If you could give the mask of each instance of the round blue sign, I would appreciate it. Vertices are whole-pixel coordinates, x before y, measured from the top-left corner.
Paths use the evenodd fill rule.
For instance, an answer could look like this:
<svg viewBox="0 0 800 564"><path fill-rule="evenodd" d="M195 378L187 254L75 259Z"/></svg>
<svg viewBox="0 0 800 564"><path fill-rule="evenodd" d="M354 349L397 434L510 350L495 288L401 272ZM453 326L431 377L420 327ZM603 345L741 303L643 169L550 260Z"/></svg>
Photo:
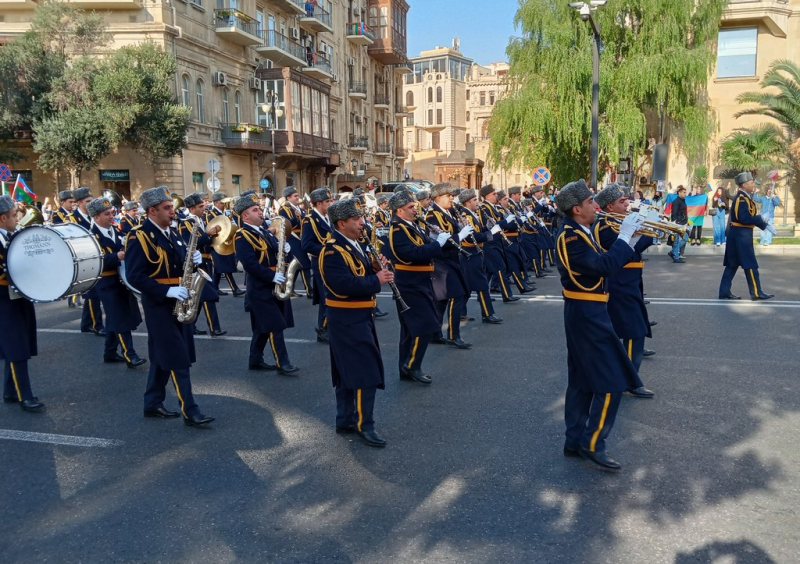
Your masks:
<svg viewBox="0 0 800 564"><path fill-rule="evenodd" d="M259 183L260 188L265 189L269 188L270 184L270 182L268 179L264 178L265 179L261 179Z"/></svg>

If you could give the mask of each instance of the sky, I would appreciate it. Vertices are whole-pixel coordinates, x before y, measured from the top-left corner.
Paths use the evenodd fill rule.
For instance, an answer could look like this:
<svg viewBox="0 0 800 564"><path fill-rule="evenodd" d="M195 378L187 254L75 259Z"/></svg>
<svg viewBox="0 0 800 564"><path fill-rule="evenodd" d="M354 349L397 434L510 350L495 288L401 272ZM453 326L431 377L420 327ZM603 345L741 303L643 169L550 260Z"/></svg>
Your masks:
<svg viewBox="0 0 800 564"><path fill-rule="evenodd" d="M461 43L461 52L481 65L508 60L505 52L509 38L515 34L513 19L519 6L517 0L461 0L457 2L445 0L408 0L410 6L407 23L408 35L407 53L409 57L418 56L421 51L431 49L437 46L452 46L453 36L459 36Z"/></svg>

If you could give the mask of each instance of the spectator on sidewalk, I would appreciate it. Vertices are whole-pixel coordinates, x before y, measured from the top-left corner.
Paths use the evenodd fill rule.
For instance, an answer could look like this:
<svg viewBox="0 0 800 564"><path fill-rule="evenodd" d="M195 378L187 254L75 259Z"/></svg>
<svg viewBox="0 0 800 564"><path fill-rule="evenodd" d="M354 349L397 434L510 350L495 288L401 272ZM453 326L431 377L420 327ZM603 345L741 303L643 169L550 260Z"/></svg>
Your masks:
<svg viewBox="0 0 800 564"><path fill-rule="evenodd" d="M677 193L678 197L672 202L671 215L671 221L680 225L688 225L688 209L685 200L687 192L685 186L679 185L677 189ZM683 236L675 235L671 251L669 255L673 260L674 263L685 263L684 250L689 236L688 231Z"/></svg>
<svg viewBox="0 0 800 564"><path fill-rule="evenodd" d="M760 214L764 220L769 226L773 226L774 222L775 207L781 206L780 200L774 191L774 186L767 189L767 194L763 196L758 195L754 196L753 201L761 203L761 207ZM766 246L772 243L773 234L768 230L762 230L760 238L760 244Z"/></svg>
<svg viewBox="0 0 800 564"><path fill-rule="evenodd" d="M729 205L729 198L725 189L720 185L712 197L708 214L712 216L714 239L715 246L719 246L726 242L726 218Z"/></svg>
<svg viewBox="0 0 800 564"><path fill-rule="evenodd" d="M701 217L700 223L692 226L691 232L690 234L691 244L699 246L701 243L703 224L702 225L703 220ZM700 196L704 195L704 190L702 186L697 186L694 190L693 196Z"/></svg>

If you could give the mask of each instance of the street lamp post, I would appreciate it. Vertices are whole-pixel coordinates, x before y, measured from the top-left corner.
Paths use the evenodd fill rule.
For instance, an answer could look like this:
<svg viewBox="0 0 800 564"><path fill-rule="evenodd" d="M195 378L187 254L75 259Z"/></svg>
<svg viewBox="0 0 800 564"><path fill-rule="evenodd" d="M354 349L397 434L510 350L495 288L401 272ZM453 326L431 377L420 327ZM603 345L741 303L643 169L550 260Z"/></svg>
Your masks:
<svg viewBox="0 0 800 564"><path fill-rule="evenodd" d="M276 163L275 132L277 125L277 118L283 116L283 110L278 109L278 97L276 92L270 90L266 92L266 101L261 106L262 111L269 116L271 136L272 160L272 186L274 194L277 196Z"/></svg>
<svg viewBox="0 0 800 564"><path fill-rule="evenodd" d="M358 160L355 158L354 158L351 160L352 170L353 177L354 175L355 177L358 164Z"/></svg>

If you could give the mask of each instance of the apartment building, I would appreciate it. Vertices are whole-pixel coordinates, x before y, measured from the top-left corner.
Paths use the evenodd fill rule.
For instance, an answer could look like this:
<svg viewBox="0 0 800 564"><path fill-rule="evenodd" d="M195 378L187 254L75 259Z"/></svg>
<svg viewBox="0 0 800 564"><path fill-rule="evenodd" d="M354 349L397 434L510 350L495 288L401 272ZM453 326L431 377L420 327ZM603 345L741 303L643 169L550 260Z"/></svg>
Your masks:
<svg viewBox="0 0 800 564"><path fill-rule="evenodd" d="M410 72L406 56L406 15L410 6L403 0L321 0L309 11L301 0L153 0L76 0L70 4L105 15L115 47L151 41L174 55L178 64L174 87L177 98L193 110L185 151L174 157L150 164L134 151L123 149L103 159L97 170L85 170L81 183L99 190L110 188L129 198L152 186L164 183L179 194L208 190L212 183L208 163L213 159L219 162L217 174L221 189L230 195L252 188L278 189L295 184L304 194L320 186L342 187L385 182L400 177L404 158L399 127L402 75ZM7 40L26 30L37 4L35 0L0 0L0 38ZM38 193L51 194L68 184L68 180L38 169L29 142L20 145L27 159L12 166L25 175Z"/></svg>

